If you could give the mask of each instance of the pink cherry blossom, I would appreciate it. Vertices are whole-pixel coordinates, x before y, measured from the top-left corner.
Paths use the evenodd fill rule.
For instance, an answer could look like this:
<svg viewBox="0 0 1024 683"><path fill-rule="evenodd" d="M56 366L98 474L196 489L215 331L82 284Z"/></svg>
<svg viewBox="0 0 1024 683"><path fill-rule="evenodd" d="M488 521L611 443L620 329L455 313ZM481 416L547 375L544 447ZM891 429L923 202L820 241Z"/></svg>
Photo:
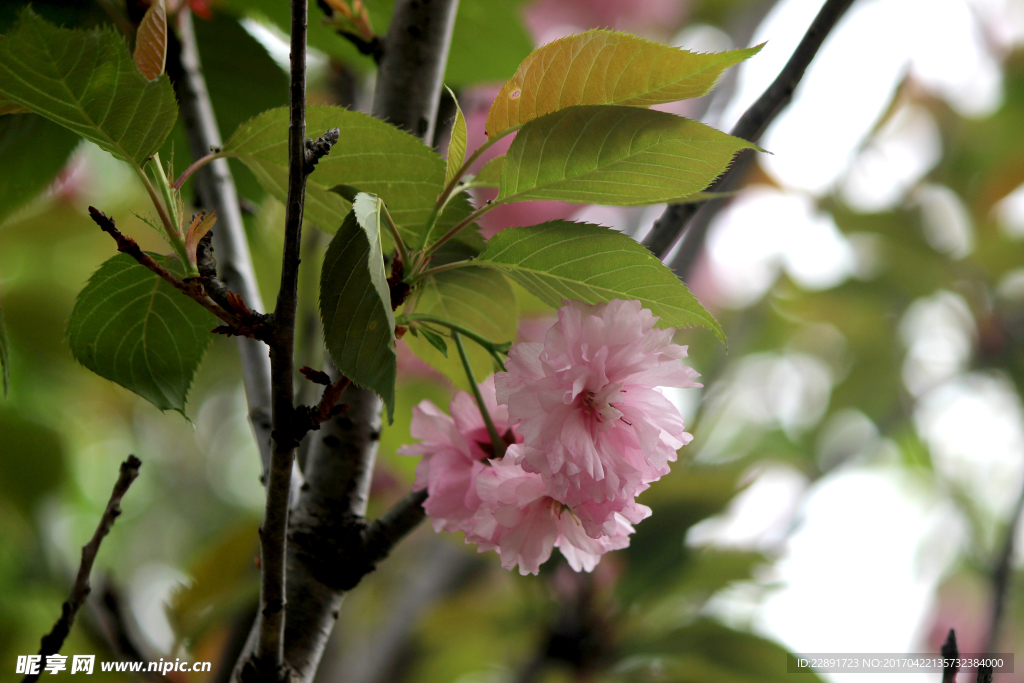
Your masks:
<svg viewBox="0 0 1024 683"><path fill-rule="evenodd" d="M480 472L488 468L482 461L494 455L487 430L475 399L467 392L459 391L450 404L450 417L426 399L413 409L411 433L420 443L399 449L398 454L423 457L416 469L415 490L427 489L428 497L424 504L435 530L459 531L466 528L481 502L476 492L475 481ZM493 376L479 385L486 406L499 432L507 441L520 439L511 428L506 407L496 404Z"/></svg>
<svg viewBox="0 0 1024 683"><path fill-rule="evenodd" d="M466 534L466 541L480 545L480 551L494 550L499 553L503 568L510 569L518 565L521 574L537 574L542 563L548 559L556 546L575 571L591 571L605 552L627 547L633 528L624 516L615 512L611 513L601 526L601 533L596 539L587 534L572 510L550 495L544 479L538 474L525 471L517 462L522 458L522 444L511 445L502 460L494 460L476 478L477 493L482 501L475 516L475 527ZM641 518L649 513L649 509L635 505L637 514Z"/></svg>
<svg viewBox="0 0 1024 683"><path fill-rule="evenodd" d="M525 441L517 462L528 472L540 473L551 497L565 503L577 513L587 533L594 539L603 536L602 526L612 513L620 513L630 521L639 521L632 499L649 484L668 472L668 462L676 460L676 450L692 440L677 409L656 387L698 387L696 372L679 361L686 356L686 347L671 344L674 330L654 328L657 318L637 301L613 300L605 304L591 305L573 301L565 302L543 343L522 343L511 348L506 372L496 374L497 401L508 406L508 415Z"/></svg>

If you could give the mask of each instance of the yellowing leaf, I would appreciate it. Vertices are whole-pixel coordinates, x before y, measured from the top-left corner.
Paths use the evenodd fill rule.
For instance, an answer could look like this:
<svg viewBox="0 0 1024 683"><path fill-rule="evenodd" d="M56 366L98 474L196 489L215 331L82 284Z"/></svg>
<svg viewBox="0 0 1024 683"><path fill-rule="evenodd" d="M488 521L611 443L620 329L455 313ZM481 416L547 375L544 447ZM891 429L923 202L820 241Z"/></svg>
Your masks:
<svg viewBox="0 0 1024 683"><path fill-rule="evenodd" d="M141 73L150 81L154 80L164 72L166 58L167 36L167 20L163 0L155 0L146 12L136 34L136 46L133 58Z"/></svg>
<svg viewBox="0 0 1024 683"><path fill-rule="evenodd" d="M578 106L556 112L530 122L517 135L505 157L497 201L557 200L570 202L628 206L677 201L704 189L725 170L737 152L754 145L697 122L660 111L620 106Z"/></svg>
<svg viewBox="0 0 1024 683"><path fill-rule="evenodd" d="M631 35L604 30L594 30L557 40L536 50L525 59L513 77L505 83L492 105L486 121L486 134L491 139L538 117L570 106L592 104L613 104L643 107L702 96L710 90L723 70L759 52L762 46L719 53L697 53L644 40Z"/></svg>
<svg viewBox="0 0 1024 683"><path fill-rule="evenodd" d="M454 93L448 88L449 93L455 102L456 110L456 117L452 127L446 162L446 177L445 182L446 186L455 178L465 159L468 135L465 119Z"/></svg>
<svg viewBox="0 0 1024 683"><path fill-rule="evenodd" d="M192 266L196 268L197 262L197 248L199 243L217 221L216 210L208 214L199 213L194 216L190 225L186 233L185 242L186 253Z"/></svg>

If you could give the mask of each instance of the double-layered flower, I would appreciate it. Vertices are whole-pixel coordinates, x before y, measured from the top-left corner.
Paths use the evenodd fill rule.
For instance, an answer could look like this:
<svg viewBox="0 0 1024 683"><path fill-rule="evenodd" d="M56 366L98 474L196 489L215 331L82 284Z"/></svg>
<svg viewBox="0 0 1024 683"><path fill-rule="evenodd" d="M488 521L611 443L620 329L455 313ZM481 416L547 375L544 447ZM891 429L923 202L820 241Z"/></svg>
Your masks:
<svg viewBox="0 0 1024 683"><path fill-rule="evenodd" d="M525 441L517 462L527 471L541 474L553 496L577 510L588 534L596 536L610 512L619 512L632 522L639 521L630 505L637 494L668 471L668 462L676 460L676 450L692 440L677 409L656 387L699 387L694 369L681 365L687 349L671 343L674 330L654 328L657 319L637 301L614 300L605 304L591 305L567 301L559 310L557 323L549 330L543 343L522 343L511 348L506 373L496 374L497 400L508 407L508 416Z"/></svg>
<svg viewBox="0 0 1024 683"><path fill-rule="evenodd" d="M426 399L412 410L411 434L422 442L399 449L399 455L423 456L416 469L415 490L427 489L428 495L424 507L436 531L464 531L467 527L467 521L476 513L481 501L476 491L476 477L487 467L483 462L495 454L480 410L471 394L461 391L456 394L449 407L451 415L447 415ZM496 404L493 377L479 385L487 409L499 432L510 443L521 440L509 424L507 408Z"/></svg>
<svg viewBox="0 0 1024 683"><path fill-rule="evenodd" d="M657 319L637 301L613 301L598 306L566 301L543 343L518 344L511 349L506 371L480 385L484 405L508 447L503 457L496 457L479 407L470 395L460 391L450 403L450 417L426 400L413 410L412 434L422 442L399 450L402 455L421 455L414 488L429 492L424 506L436 530L463 531L469 542L499 553L503 567L536 574L556 546L575 570L591 571L606 551L627 547L635 524L650 515L650 509L635 502L635 496L668 471L668 463L676 459L676 450L690 441L679 412L657 387L698 387L696 372L680 363L687 349L671 343L674 330L654 328Z"/></svg>

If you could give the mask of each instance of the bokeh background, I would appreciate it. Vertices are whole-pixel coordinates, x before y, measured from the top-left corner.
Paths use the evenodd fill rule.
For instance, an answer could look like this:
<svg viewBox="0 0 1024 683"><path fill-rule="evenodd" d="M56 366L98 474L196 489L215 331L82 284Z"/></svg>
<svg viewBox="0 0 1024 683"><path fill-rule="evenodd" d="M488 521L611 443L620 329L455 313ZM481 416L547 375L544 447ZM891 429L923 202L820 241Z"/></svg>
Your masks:
<svg viewBox="0 0 1024 683"><path fill-rule="evenodd" d="M728 350L703 330L680 332L706 388L672 393L696 436L670 474L640 498L655 514L639 526L630 549L607 555L592 575L579 576L554 559L534 578L502 571L494 554L477 555L455 535L437 535L425 524L347 598L318 680L327 682L786 681L784 652L936 652L950 627L956 627L962 652L984 652L992 623L994 570L1009 538L1014 544L1005 619L995 650L1024 652L1024 593L1020 593L1024 530L1016 531L1024 473L1024 0L857 0L813 62L790 107L769 130L747 187L717 219L687 281L728 332ZM166 413L73 363L63 336L74 296L113 247L88 219L85 206L98 205L148 249L163 245L134 213L147 212L145 195L127 166L32 114L0 116L0 298L12 345L11 390L0 402L0 669L12 674L16 655L33 653L54 619L124 456L135 452L145 464L99 557L93 596L64 653L213 660L215 672L178 681L225 680L218 664L248 629L258 594L257 538L262 492L233 342L217 337L196 378L186 416ZM665 108L727 130L779 72L822 0L462 0L446 80L456 91L470 124L470 148L483 140L483 120L497 86L534 46L591 27L616 28L700 52L768 42L760 54L725 77L711 96ZM224 136L249 116L286 101L286 4L275 0L192 2L208 82ZM455 388L403 348L396 420L382 435L370 514L377 514L409 490L415 461L394 454L409 439L409 409L425 398L445 408ZM319 23L311 8L311 99L366 108L374 84L369 62ZM562 217L601 223L642 239L662 210L529 203L496 210L484 220L485 232ZM240 165L235 174L265 301L277 279L283 211ZM310 230L304 247L302 365L321 363L315 312L316 257L329 238ZM36 11L72 27L119 22L124 0L90 3L35 2ZM552 313L521 291L524 340L541 336ZM185 167L187 144L179 128L162 155ZM387 27L388 2L367 2L379 33ZM7 30L22 2L0 4L0 32ZM886 675L822 675L822 680L883 682ZM905 674L891 677L907 683L939 678Z"/></svg>

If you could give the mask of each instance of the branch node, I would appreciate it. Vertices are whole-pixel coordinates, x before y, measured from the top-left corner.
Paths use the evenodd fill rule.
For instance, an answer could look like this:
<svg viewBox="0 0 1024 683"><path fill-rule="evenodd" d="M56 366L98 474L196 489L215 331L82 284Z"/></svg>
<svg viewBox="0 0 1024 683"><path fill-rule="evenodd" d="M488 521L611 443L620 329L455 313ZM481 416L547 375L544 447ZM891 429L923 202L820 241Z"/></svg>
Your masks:
<svg viewBox="0 0 1024 683"><path fill-rule="evenodd" d="M305 149L304 171L307 176L313 172L318 162L329 153L332 147L338 142L340 134L340 128L334 128L327 131L320 137L316 141L306 138L304 143Z"/></svg>

